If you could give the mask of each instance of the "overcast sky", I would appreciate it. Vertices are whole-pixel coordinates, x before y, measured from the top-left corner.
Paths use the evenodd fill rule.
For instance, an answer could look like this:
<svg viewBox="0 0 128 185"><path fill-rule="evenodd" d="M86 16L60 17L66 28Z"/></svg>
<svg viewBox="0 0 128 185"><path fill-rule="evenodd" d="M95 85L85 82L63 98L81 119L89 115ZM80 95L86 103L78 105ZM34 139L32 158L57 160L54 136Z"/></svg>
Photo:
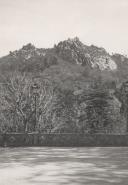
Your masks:
<svg viewBox="0 0 128 185"><path fill-rule="evenodd" d="M93 44L98 46L103 47L109 51L114 52L119 52L124 54L128 54L128 0L0 0L0 56L7 54L11 51L21 48L23 44L24 45L30 42L34 44L37 47L53 47L53 45L59 41L72 37L78 36L82 42L88 45Z"/></svg>

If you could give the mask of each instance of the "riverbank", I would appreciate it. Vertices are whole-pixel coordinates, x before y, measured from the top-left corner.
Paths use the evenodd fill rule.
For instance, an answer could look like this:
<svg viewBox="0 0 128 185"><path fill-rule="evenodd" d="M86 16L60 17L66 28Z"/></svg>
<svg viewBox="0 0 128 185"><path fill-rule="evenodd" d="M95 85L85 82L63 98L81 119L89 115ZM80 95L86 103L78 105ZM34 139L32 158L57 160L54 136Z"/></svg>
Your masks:
<svg viewBox="0 0 128 185"><path fill-rule="evenodd" d="M33 133L7 133L5 134L1 134L0 137L0 146L16 147L25 146L55 146L70 147L77 146L75 147L86 146L98 146L96 147L105 146L107 147L112 146L128 146L128 134L123 135L117 134L68 134L53 134Z"/></svg>

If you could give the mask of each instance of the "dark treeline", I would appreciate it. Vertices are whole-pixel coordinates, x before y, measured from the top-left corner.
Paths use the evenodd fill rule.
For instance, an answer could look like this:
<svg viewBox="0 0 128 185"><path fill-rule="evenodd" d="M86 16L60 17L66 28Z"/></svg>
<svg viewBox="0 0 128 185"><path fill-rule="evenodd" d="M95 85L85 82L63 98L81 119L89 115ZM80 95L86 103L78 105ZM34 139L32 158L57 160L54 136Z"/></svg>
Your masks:
<svg viewBox="0 0 128 185"><path fill-rule="evenodd" d="M98 132L105 133L123 133L127 131L127 112L126 101L124 104L124 91L122 86L117 92L103 88L103 83L102 85L98 79L98 83L92 81L92 85L86 89L79 89L73 90L69 88L64 89L57 84L52 82L51 80L45 77L41 76L36 77L32 75L19 72L15 72L5 76L1 76L0 95L0 132L33 132L56 133L94 133ZM123 96L123 99L119 98Z"/></svg>

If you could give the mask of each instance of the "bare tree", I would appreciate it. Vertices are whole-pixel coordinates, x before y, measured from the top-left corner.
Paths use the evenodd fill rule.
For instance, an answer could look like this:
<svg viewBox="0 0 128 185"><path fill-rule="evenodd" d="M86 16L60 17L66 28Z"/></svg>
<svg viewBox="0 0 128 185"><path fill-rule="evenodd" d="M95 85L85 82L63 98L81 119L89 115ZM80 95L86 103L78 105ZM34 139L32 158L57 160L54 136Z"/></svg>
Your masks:
<svg viewBox="0 0 128 185"><path fill-rule="evenodd" d="M53 99L54 95L53 87L48 80L45 79L41 80L40 78L36 79L33 79L32 77L15 72L14 74L3 80L3 82L1 85L0 94L1 116L2 124L4 124L11 125L11 121L13 126L20 128L22 127L23 132L31 131L35 131L40 124L43 124L43 116L49 113L52 106ZM35 84L39 87L36 89L36 93L34 88Z"/></svg>

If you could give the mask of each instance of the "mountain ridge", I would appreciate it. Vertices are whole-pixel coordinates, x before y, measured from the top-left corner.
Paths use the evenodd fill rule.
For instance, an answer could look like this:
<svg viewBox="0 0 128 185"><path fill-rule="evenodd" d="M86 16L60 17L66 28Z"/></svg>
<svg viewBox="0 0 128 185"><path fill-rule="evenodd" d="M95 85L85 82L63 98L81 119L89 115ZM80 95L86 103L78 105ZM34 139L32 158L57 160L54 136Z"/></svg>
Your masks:
<svg viewBox="0 0 128 185"><path fill-rule="evenodd" d="M57 55L63 59L67 61L73 62L79 65L84 65L82 66L89 65L93 68L98 68L101 70L117 70L117 66L118 67L115 61L113 60L114 56L120 58L120 62L122 62L128 60L128 58L120 54L116 54L110 55L104 48L95 46L93 45L88 46L84 44L80 41L78 37L74 37L73 39L70 38L66 40L60 42L52 48L47 49L43 48L36 48L33 44L29 43L23 46L21 49L13 51L10 52L9 55L5 56L0 58L0 61L4 58L8 56L14 57L15 58L22 57L23 60L27 60L32 58L35 57L40 57L45 56L48 52L48 51L52 52L53 51L55 55Z"/></svg>

